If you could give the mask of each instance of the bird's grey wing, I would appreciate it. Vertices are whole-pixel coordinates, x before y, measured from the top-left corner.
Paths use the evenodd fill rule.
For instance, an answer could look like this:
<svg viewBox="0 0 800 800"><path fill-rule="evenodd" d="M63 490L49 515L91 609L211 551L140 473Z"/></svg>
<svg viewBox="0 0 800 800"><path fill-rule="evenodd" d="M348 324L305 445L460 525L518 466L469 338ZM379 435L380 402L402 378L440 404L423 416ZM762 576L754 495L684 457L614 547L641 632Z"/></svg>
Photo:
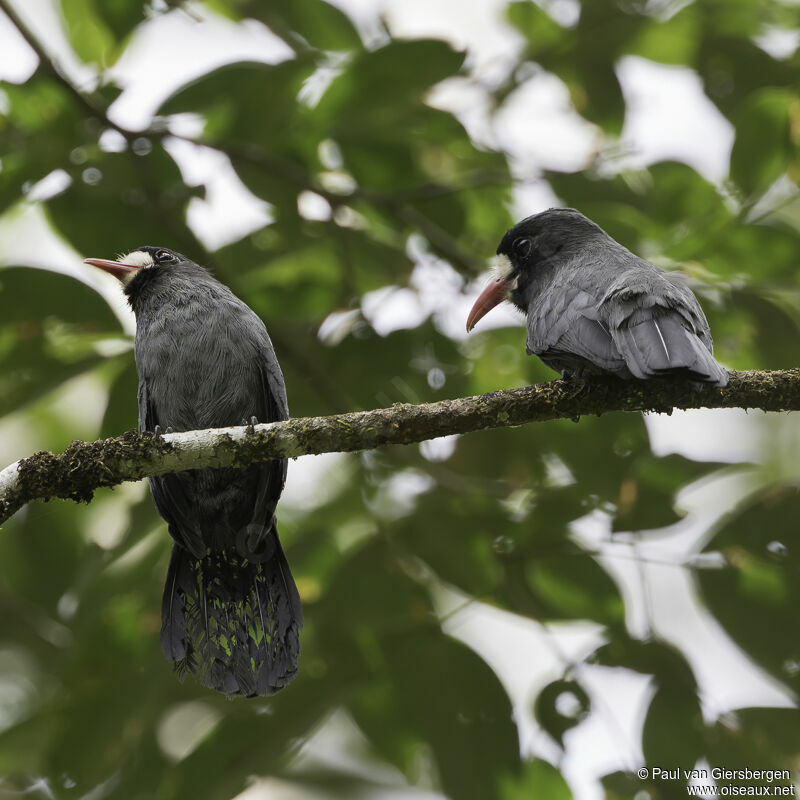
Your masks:
<svg viewBox="0 0 800 800"><path fill-rule="evenodd" d="M686 282L686 278L682 273L674 271L664 272L664 277L677 293L678 302L675 307L698 337L709 352L713 354L713 341L707 319L696 297Z"/></svg>
<svg viewBox="0 0 800 800"><path fill-rule="evenodd" d="M288 404L284 379L273 345L265 329L264 334L264 341L261 348L261 354L260 368L265 391L269 396L267 403L270 414L266 419L271 420L284 420L289 418Z"/></svg>
<svg viewBox="0 0 800 800"><path fill-rule="evenodd" d="M180 473L153 477L149 479L151 494L157 509L168 525L169 531L174 540L196 555L200 555L206 551L196 519L196 506L187 496ZM140 432L155 430L156 426L160 425L158 409L150 393L145 378L140 378L137 395L139 416L138 427Z"/></svg>
<svg viewBox="0 0 800 800"><path fill-rule="evenodd" d="M242 329L248 331L251 346L255 348L253 362L257 370L255 393L255 416L259 422L271 422L285 420L289 417L287 397L283 375L273 346L263 322L247 306L242 306L244 313ZM254 504L250 522L251 534L248 538L250 547L254 553L264 546L275 526L274 518L276 507L286 481L288 463L286 459L278 459L248 467L256 478Z"/></svg>
<svg viewBox="0 0 800 800"><path fill-rule="evenodd" d="M675 373L683 373L696 380L722 386L727 384L727 373L713 357L713 346L707 321L694 295L688 287L673 275L649 272L612 283L602 301L600 310L606 321L615 344L623 356L630 371L635 377L646 379Z"/></svg>
<svg viewBox="0 0 800 800"><path fill-rule="evenodd" d="M605 371L616 372L624 368L624 361L611 337L608 327L600 317L597 308L598 302L595 295L571 283L553 283L539 295L535 304L529 309L527 327L527 351L543 357L546 361L565 362L586 362Z"/></svg>
<svg viewBox="0 0 800 800"><path fill-rule="evenodd" d="M268 422L284 420L288 418L288 409L283 378L274 353L270 347L270 351L259 366L262 390L257 407L257 416L259 421ZM278 459L259 465L261 476L257 503L258 515L269 520L273 515L285 483L288 463L286 459Z"/></svg>

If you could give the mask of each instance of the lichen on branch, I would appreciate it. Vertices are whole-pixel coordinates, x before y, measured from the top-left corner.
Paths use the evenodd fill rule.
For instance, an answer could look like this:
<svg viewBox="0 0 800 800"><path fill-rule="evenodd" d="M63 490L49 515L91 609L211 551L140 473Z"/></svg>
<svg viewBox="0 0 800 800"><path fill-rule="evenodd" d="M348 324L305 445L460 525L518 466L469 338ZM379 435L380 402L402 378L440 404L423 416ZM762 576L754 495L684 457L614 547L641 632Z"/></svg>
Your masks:
<svg viewBox="0 0 800 800"><path fill-rule="evenodd" d="M673 380L627 381L612 377L594 379L590 382L559 380L475 396L419 405L397 404L387 408L240 427L172 433L161 436L128 432L121 436L94 442L73 442L61 455L42 451L0 470L0 524L29 500L59 497L88 503L95 489L162 474L209 467L240 467L270 459L331 452L354 452L395 444L411 444L442 436L557 419L572 419L616 411L635 412L652 411L670 413L674 409L717 408L751 408L774 412L800 410L800 369L780 371L731 372L729 385L722 389Z"/></svg>

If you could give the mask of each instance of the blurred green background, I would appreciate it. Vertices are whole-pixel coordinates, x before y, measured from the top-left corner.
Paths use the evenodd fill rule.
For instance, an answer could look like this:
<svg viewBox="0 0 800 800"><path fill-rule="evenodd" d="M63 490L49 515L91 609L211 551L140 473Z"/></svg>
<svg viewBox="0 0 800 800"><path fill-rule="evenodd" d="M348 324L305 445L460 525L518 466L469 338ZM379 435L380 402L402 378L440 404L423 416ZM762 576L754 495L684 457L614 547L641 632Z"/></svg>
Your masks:
<svg viewBox="0 0 800 800"><path fill-rule="evenodd" d="M526 353L520 321L499 311L468 339L461 332L488 256L514 219L557 203L579 208L631 249L688 275L709 317L720 361L735 369L794 367L800 359L800 204L796 182L800 169L799 6L776 0L582 0L406 3L305 0L210 0L192 3L121 0L2 0L0 20L0 212L0 453L3 465L40 449L121 433L137 423L131 321L116 283L81 266L83 256L111 257L144 244L168 246L208 265L266 320L284 370L293 416L313 415L467 395L556 377ZM98 492L91 506L39 502L19 512L0 533L0 797L63 798L503 798L685 798L685 781L640 780L639 766L800 769L800 544L800 440L796 416L711 412L656 419L633 414L542 424L351 456L308 457L292 464L279 527L305 606L300 676L272 699L228 701L172 674L158 647L160 600L170 541L143 483ZM691 157L638 158L632 120L641 107L663 100L677 80L696 88L696 102L677 107L672 121L717 167ZM30 28L50 62L37 59L16 28ZM546 127L556 107L578 139ZM625 75L636 74L645 94L627 91ZM474 45L494 35L490 58ZM715 140L702 124L710 117L722 133ZM668 154L673 135L668 124L660 132Z"/></svg>

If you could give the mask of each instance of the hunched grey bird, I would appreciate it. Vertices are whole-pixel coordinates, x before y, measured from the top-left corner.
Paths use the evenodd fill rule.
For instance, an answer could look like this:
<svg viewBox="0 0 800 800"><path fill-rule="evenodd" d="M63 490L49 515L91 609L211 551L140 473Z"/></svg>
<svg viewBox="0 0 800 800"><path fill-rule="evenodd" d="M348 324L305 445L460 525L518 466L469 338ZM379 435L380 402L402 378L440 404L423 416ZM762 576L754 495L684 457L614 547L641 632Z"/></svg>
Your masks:
<svg viewBox="0 0 800 800"><path fill-rule="evenodd" d="M239 469L191 470L149 479L152 497L174 540L163 599L161 641L163 652L181 674L195 672L204 685L229 695L261 696L274 693L291 681L297 671L302 613L300 599L278 537L275 510L286 479L287 460L276 460ZM252 310L206 270L183 255L162 247L144 246L116 260L90 258L85 261L119 278L136 317L135 359L139 376L138 400L139 431L183 431L288 419L288 407L283 376L264 323Z"/></svg>
<svg viewBox="0 0 800 800"><path fill-rule="evenodd" d="M721 387L728 385L727 371L713 358L713 345L708 322L697 300L680 275L664 271L627 250L593 222L575 209L554 208L524 219L509 230L500 242L495 261L496 277L474 303L467 320L468 333L483 316L506 298L527 315L527 353L538 355L545 364L567 377L609 373L625 378L649 379L674 375Z"/></svg>

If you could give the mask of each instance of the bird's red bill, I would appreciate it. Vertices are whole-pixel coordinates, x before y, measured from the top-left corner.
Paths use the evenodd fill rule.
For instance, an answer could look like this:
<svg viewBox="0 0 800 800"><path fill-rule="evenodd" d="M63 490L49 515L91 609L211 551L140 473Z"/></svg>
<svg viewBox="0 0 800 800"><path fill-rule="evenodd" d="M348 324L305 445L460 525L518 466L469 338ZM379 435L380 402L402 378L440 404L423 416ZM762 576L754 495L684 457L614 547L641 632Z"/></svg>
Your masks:
<svg viewBox="0 0 800 800"><path fill-rule="evenodd" d="M121 280L132 272L137 271L141 267L127 264L113 260L96 258L86 258L84 263L97 267L107 272Z"/></svg>
<svg viewBox="0 0 800 800"><path fill-rule="evenodd" d="M492 281L479 296L475 302L468 316L466 324L467 333L471 331L480 319L501 302L507 298L513 281L505 278L501 278Z"/></svg>

